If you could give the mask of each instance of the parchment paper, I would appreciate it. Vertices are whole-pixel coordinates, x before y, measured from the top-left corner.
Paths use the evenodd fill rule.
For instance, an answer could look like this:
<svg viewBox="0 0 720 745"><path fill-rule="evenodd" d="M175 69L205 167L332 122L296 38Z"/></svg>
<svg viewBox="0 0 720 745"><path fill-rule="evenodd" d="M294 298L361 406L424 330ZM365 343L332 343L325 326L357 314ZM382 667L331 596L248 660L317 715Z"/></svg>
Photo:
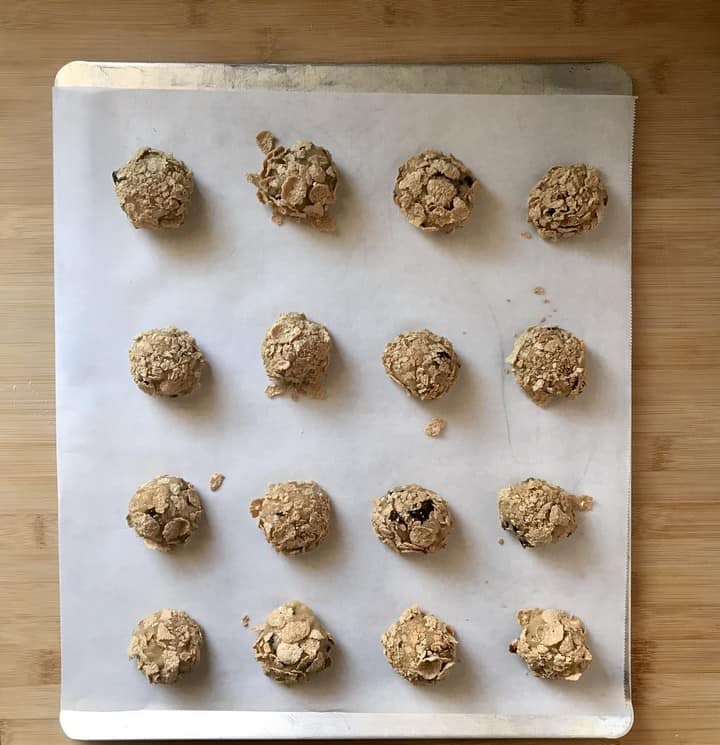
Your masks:
<svg viewBox="0 0 720 745"><path fill-rule="evenodd" d="M630 196L633 99L613 96L518 96L63 90L54 91L57 399L62 605L62 708L105 711L148 708L377 712L467 712L524 715L622 714L630 435ZM277 228L244 177L262 161L253 137L269 128L286 144L307 137L332 150L341 173L336 235L324 235L291 223ZM453 152L471 167L483 186L469 227L451 236L427 236L405 222L391 198L396 169L406 157L427 147ZM285 689L263 676L252 656L253 632L240 626L243 613L259 624L271 608L294 596L311 605L338 640L335 667L303 686ZM194 170L199 193L184 228L169 234L134 230L116 203L110 174L143 144L173 152ZM606 220L593 234L557 245L523 237L526 192L551 164L585 161L600 166L610 191ZM589 351L589 385L583 397L541 410L522 394L503 363L516 333L544 318L585 338ZM267 399L259 346L265 330L281 311L299 310L329 327L336 345L326 401ZM319 550L288 560L273 553L247 512L250 499L261 496L268 481L315 479L330 493L335 513L332 535ZM497 490L534 474L597 500L571 540L542 550L526 551L497 525ZM415 481L447 498L458 523L447 551L434 557L399 557L377 541L369 524L371 501L393 485ZM580 615L587 624L595 662L577 684L536 680L506 647L517 634L516 609L535 606L559 607ZM443 684L415 689L394 673L384 660L378 637L405 607L416 602L457 627L462 661ZM179 474L199 487L208 517L191 544L171 556L149 551L124 523L128 500L138 485L160 473ZM183 400L153 400L133 386L126 351L138 331L170 323L192 331L211 365L200 392ZM174 687L150 686L125 655L130 633L139 618L161 607L184 608L204 626L208 652L201 668ZM464 366L449 396L431 404L412 401L386 377L379 360L385 342L401 331L426 327L451 338ZM434 415L448 419L448 429L437 441L424 436L423 427ZM228 476L221 490L212 494L206 485L213 470Z"/></svg>

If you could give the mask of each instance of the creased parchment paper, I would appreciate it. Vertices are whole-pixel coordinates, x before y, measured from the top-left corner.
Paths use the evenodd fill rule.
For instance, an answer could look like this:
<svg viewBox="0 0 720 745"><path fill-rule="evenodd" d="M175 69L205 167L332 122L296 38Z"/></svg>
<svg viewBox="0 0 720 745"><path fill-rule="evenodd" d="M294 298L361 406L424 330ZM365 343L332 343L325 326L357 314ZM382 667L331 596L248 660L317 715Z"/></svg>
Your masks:
<svg viewBox="0 0 720 745"><path fill-rule="evenodd" d="M630 183L633 99L624 97L55 90L55 198L58 452L62 602L62 708L109 711L150 708L310 711L609 715L622 713L630 418ZM323 234L292 224L276 227L244 178L262 162L254 135L270 128L283 143L309 138L331 150L340 172L335 234ZM471 168L482 185L469 226L451 236L426 235L406 223L391 199L396 169L409 155L429 147L452 152ZM264 677L252 656L253 633L240 622L244 613L256 624L274 607L294 597L310 605L337 640L335 666L304 686L286 689ZM198 192L183 229L166 233L134 231L114 199L111 175L142 144L170 151L193 168ZM517 387L503 362L517 333L544 317L584 337L588 346L589 385L583 396L540 411ZM575 162L595 163L606 177L609 197L606 219L594 233L555 246L524 235L526 193L551 164ZM328 326L336 344L326 400L267 399L259 349L265 329L284 311L299 311ZM573 538L544 550L525 551L507 533L502 546L496 510L497 490L532 475L596 499ZM328 491L335 511L331 537L310 555L288 558L275 554L247 512L250 499L262 496L268 482L312 478ZM576 685L535 680L506 647L517 634L516 609L536 606L561 607L584 618L595 660ZM457 522L447 551L428 557L398 556L379 543L370 526L371 501L395 484L417 482L447 498ZM172 324L191 331L211 368L198 395L176 400L154 400L137 390L128 373L127 348L137 331ZM123 522L129 497L138 485L161 473L176 474L197 485L208 517L189 545L169 556L148 550ZM208 654L199 668L175 687L150 686L125 655L130 633L138 619L161 607L183 608L205 628ZM379 636L413 602L440 616L458 630L460 662L443 684L419 690L403 681L383 660ZM463 365L457 382L445 399L423 403L410 399L386 377L379 359L385 343L399 332L426 327L451 339ZM449 422L441 438L426 438L422 428L435 415ZM206 483L215 470L227 476L222 490L211 494Z"/></svg>

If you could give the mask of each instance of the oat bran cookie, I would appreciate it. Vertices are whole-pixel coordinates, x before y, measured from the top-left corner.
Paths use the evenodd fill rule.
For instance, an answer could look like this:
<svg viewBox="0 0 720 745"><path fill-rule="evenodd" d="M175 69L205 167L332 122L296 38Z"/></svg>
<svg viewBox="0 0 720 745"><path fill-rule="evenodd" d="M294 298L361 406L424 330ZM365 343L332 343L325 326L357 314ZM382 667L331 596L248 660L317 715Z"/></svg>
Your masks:
<svg viewBox="0 0 720 745"><path fill-rule="evenodd" d="M337 227L329 212L331 205L335 202L338 179L337 170L329 151L309 141L298 141L289 148L277 144L273 135L267 131L261 131L255 139L265 156L260 172L247 174L247 180L256 187L258 200L272 208L274 222L280 226L286 218L308 224L322 231L333 231Z"/></svg>
<svg viewBox="0 0 720 745"><path fill-rule="evenodd" d="M394 487L379 499L375 500L371 523L379 539L399 553L431 554L445 548L453 525L452 518L446 501L436 493L416 484Z"/></svg>
<svg viewBox="0 0 720 745"><path fill-rule="evenodd" d="M308 676L322 671L331 666L334 640L309 607L297 600L292 600L272 611L263 625L253 628L258 634L253 646L256 659L260 664L264 673L275 681L288 685L304 681Z"/></svg>
<svg viewBox="0 0 720 745"><path fill-rule="evenodd" d="M522 388L531 400L543 408L556 398L563 397L573 399L582 394L587 382L585 362L585 345L582 339L559 327L541 326L531 326L516 339L513 351L506 360L513 370L516 383Z"/></svg>
<svg viewBox="0 0 720 745"><path fill-rule="evenodd" d="M574 533L577 526L576 511L590 511L593 501L591 497L572 494L541 479L530 478L503 489L499 492L498 507L500 521L502 528L515 534L523 547L533 547L561 541Z"/></svg>
<svg viewBox="0 0 720 745"><path fill-rule="evenodd" d="M195 339L189 333L172 326L144 331L136 336L129 351L130 372L137 386L148 395L171 397L184 396L190 393L198 386L205 363L205 359L198 347Z"/></svg>
<svg viewBox="0 0 720 745"><path fill-rule="evenodd" d="M414 684L428 684L435 683L445 678L452 667L456 664L458 640L454 629L433 615L424 613L416 604L402 613L396 622L388 628L381 638L381 644L388 663L404 678Z"/></svg>
<svg viewBox="0 0 720 745"><path fill-rule="evenodd" d="M143 672L150 683L173 684L183 675L191 670L200 658L203 641L203 632L198 623L182 610L164 609L155 612L140 620L132 633L128 649L128 656L136 661L137 668Z"/></svg>
<svg viewBox="0 0 720 745"><path fill-rule="evenodd" d="M577 681L589 666L593 658L587 643L587 632L581 619L562 610L533 608L519 611L517 617L522 630L520 636L509 645L509 652L519 655L536 677Z"/></svg>
<svg viewBox="0 0 720 745"><path fill-rule="evenodd" d="M156 229L177 228L184 223L186 212L190 205L194 189L193 173L183 162L176 159L169 153L147 147L143 147L123 166L112 174L116 195L121 207L134 227Z"/></svg>
<svg viewBox="0 0 720 745"><path fill-rule="evenodd" d="M479 185L477 181L466 165L452 155L433 150L429 150L410 157L398 170L393 197L401 212L412 225L426 231L438 231L450 233L465 225L472 212Z"/></svg>
<svg viewBox="0 0 720 745"><path fill-rule="evenodd" d="M294 399L300 394L313 398L323 398L325 394L325 384L331 349L331 337L326 327L318 323L308 320L303 313L282 313L266 333L261 346L261 352L266 374L273 382L266 390L266 395L272 398L289 392Z"/></svg>
<svg viewBox="0 0 720 745"><path fill-rule="evenodd" d="M171 552L188 541L198 526L203 512L200 498L193 485L181 478L167 475L161 475L140 486L130 500L126 522L144 542L147 547L165 552Z"/></svg>
<svg viewBox="0 0 720 745"><path fill-rule="evenodd" d="M328 533L330 520L330 502L327 494L315 481L290 481L278 484L270 484L264 497L252 501L250 507L251 516L258 519L258 526L263 532L267 541L280 553L293 555L307 552L315 548L324 540Z"/></svg>
<svg viewBox="0 0 720 745"><path fill-rule="evenodd" d="M457 379L460 363L450 341L426 329L400 334L387 344L382 355L382 362L388 376L405 390L407 394L422 400L434 400L446 394Z"/></svg>
<svg viewBox="0 0 720 745"><path fill-rule="evenodd" d="M607 190L601 175L597 168L584 164L553 166L537 183L528 194L528 222L534 225L539 235L545 240L554 241L583 234L594 229L602 220L608 200Z"/></svg>

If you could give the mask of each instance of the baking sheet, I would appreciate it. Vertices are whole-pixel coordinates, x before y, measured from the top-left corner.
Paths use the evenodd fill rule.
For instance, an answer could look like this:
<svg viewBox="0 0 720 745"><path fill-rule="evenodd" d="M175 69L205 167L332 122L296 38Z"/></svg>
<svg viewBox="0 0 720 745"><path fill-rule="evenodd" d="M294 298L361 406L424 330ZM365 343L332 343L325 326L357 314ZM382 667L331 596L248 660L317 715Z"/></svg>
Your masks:
<svg viewBox="0 0 720 745"><path fill-rule="evenodd" d="M57 388L64 711L99 712L188 709L286 713L252 735L286 736L287 721L303 723L304 712L328 712L321 725L289 728L293 736L413 733L414 723L433 715L421 733L483 735L492 717L512 723L584 719L629 721L624 679L630 422L630 179L634 99L620 96L528 96L55 89L55 132ZM321 235L297 225L274 226L243 176L262 162L253 136L268 127L285 143L308 137L331 149L342 176L335 235ZM427 147L452 151L470 166L483 185L470 226L451 236L428 236L407 225L390 198L396 168L409 155ZM245 612L258 624L270 609L294 596L311 605L339 641L334 668L303 687L284 689L263 676L251 655L252 632L238 622ZM144 143L173 152L193 168L199 193L185 228L168 235L133 230L115 203L110 174ZM597 163L606 177L610 199L605 223L588 237L556 246L523 237L526 192L552 163L579 161ZM503 368L515 334L544 317L586 338L591 382L582 398L540 411L526 398ZM280 312L297 309L328 326L336 344L326 401L267 399L258 349L265 330ZM328 490L335 510L333 533L324 546L307 556L284 560L269 548L246 510L269 481L314 478ZM496 523L497 489L534 474L596 499L573 539L543 551L523 551ZM372 500L394 484L419 482L447 497L458 523L448 551L434 557L399 557L378 543L368 523ZM535 605L565 608L586 620L595 661L578 685L534 680L506 647L517 633L515 611ZM181 474L200 488L208 519L192 543L171 557L146 550L123 522L128 500L137 485L162 472ZM138 330L172 323L193 332L211 365L201 392L185 400L155 401L136 390L127 370L127 347ZM444 684L420 690L407 684L386 665L377 638L414 601L457 627L462 662ZM148 686L124 652L136 620L160 607L183 607L204 626L208 644L203 667L174 687ZM416 403L386 378L379 360L385 342L401 331L427 326L451 339L464 365L455 388L440 402ZM347 724L355 714L406 715L404 727L378 716L376 731ZM442 438L427 439L422 428L433 415L450 422ZM228 476L221 491L210 494L206 481L216 469Z"/></svg>

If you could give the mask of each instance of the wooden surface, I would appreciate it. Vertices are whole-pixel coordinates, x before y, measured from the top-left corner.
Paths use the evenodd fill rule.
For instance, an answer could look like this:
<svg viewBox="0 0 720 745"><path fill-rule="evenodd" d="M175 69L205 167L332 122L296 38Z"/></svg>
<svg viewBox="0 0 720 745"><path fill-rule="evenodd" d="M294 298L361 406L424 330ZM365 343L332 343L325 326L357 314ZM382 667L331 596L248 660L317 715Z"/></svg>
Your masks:
<svg viewBox="0 0 720 745"><path fill-rule="evenodd" d="M59 679L56 502L54 447L51 130L50 90L55 71L71 59L183 61L527 61L602 60L622 62L631 75L639 98L635 150L634 190L633 679L636 726L622 742L635 745L717 745L720 741L720 494L720 76L720 4L713 0L592 0L467 2L389 1L254 2L95 0L3 0L0 13L0 745L51 745L65 741L58 725Z"/></svg>

